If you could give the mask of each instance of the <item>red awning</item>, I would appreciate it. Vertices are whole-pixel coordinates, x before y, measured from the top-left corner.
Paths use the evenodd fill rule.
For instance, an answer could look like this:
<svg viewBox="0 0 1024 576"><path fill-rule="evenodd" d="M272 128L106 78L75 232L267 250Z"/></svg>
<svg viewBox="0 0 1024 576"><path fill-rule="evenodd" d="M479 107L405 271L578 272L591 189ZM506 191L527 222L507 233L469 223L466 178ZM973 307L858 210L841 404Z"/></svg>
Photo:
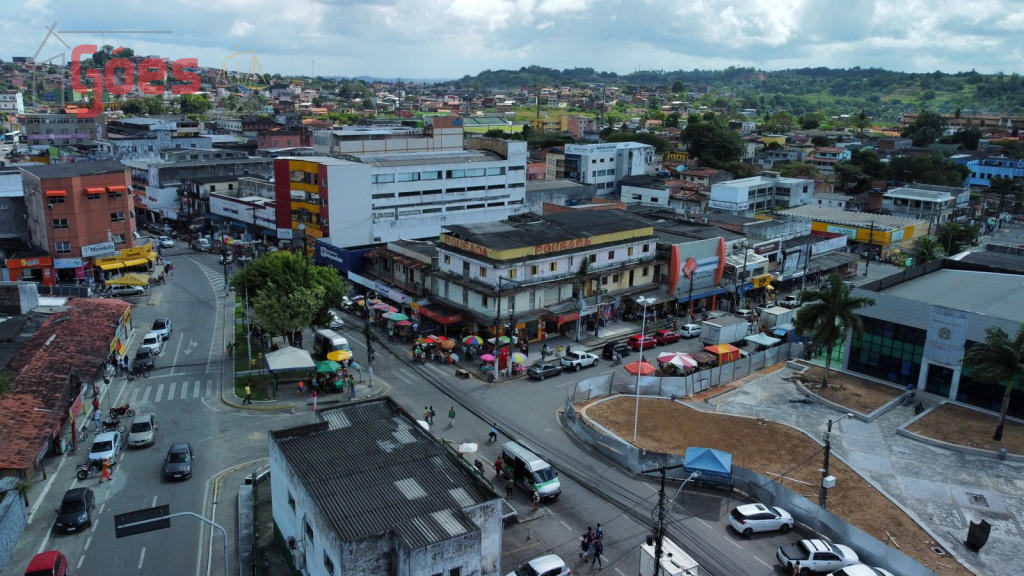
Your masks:
<svg viewBox="0 0 1024 576"><path fill-rule="evenodd" d="M65 190L45 190L45 197L66 197L67 193Z"/></svg>
<svg viewBox="0 0 1024 576"><path fill-rule="evenodd" d="M126 186L120 185L116 185L112 186L107 186L106 188L108 192L122 192L126 191Z"/></svg>
<svg viewBox="0 0 1024 576"><path fill-rule="evenodd" d="M443 325L447 325L463 321L462 320L462 315L458 314L446 315L436 311L434 311L421 305L418 308L418 313L423 316L431 319Z"/></svg>
<svg viewBox="0 0 1024 576"><path fill-rule="evenodd" d="M556 321L558 325L564 324L564 323L577 320L579 317L579 311L568 313L557 316Z"/></svg>
<svg viewBox="0 0 1024 576"><path fill-rule="evenodd" d="M102 187L86 187L84 191L88 194L101 194L106 190Z"/></svg>

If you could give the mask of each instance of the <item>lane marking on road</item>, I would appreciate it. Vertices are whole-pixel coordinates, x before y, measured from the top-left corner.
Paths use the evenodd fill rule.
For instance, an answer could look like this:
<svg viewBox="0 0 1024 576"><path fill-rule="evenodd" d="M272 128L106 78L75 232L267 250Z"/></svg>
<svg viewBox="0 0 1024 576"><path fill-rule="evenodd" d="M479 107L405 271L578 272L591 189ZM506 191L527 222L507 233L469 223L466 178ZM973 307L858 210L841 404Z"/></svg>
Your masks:
<svg viewBox="0 0 1024 576"><path fill-rule="evenodd" d="M149 396L152 389L151 387L146 387L143 394L141 402L144 403L148 403L149 401Z"/></svg>
<svg viewBox="0 0 1024 576"><path fill-rule="evenodd" d="M157 503L157 496L154 496L152 500L151 507L155 507Z"/></svg>
<svg viewBox="0 0 1024 576"><path fill-rule="evenodd" d="M79 560L76 566L76 570L80 569L84 561L85 557L84 553L79 559ZM86 548L87 549L88 548L88 544L87 543Z"/></svg>
<svg viewBox="0 0 1024 576"><path fill-rule="evenodd" d="M535 541L525 546L509 550L503 550L502 557L506 556L535 548L539 546L539 542Z"/></svg>
<svg viewBox="0 0 1024 576"><path fill-rule="evenodd" d="M196 379L193 391L193 399L195 399L199 397L201 389L202 389L202 385L201 381L197 380Z"/></svg>
<svg viewBox="0 0 1024 576"><path fill-rule="evenodd" d="M774 571L774 565L771 565L767 563L760 558L756 556L755 555L754 559L769 569Z"/></svg>
<svg viewBox="0 0 1024 576"><path fill-rule="evenodd" d="M188 384L190 384L186 381L182 383L180 398L181 399L186 399L187 395Z"/></svg>
<svg viewBox="0 0 1024 576"><path fill-rule="evenodd" d="M131 404L137 404L138 402L138 397L140 390L139 388L134 388L131 396L130 403Z"/></svg>
<svg viewBox="0 0 1024 576"><path fill-rule="evenodd" d="M739 544L733 539L727 536L723 538L732 544L738 548L738 549L743 550L744 548L743 546Z"/></svg>
<svg viewBox="0 0 1024 576"><path fill-rule="evenodd" d="M559 522L568 530L571 532L573 532L574 531L572 527L571 527L565 522L561 520Z"/></svg>
<svg viewBox="0 0 1024 576"><path fill-rule="evenodd" d="M175 396L175 392L176 384L175 382L171 382L169 386L167 397L168 400L173 400Z"/></svg>
<svg viewBox="0 0 1024 576"><path fill-rule="evenodd" d="M141 550L137 568L139 571L142 568L146 551L146 547L143 547Z"/></svg>
<svg viewBox="0 0 1024 576"><path fill-rule="evenodd" d="M710 525L699 518L695 518L696 520L710 530L714 530L715 528Z"/></svg>
<svg viewBox="0 0 1024 576"><path fill-rule="evenodd" d="M88 550L91 543L92 538L91 534L87 539L85 544L83 550L86 551Z"/></svg>
<svg viewBox="0 0 1024 576"><path fill-rule="evenodd" d="M154 399L154 403L157 403L161 401L164 386L163 384L159 384L156 390L155 398Z"/></svg>

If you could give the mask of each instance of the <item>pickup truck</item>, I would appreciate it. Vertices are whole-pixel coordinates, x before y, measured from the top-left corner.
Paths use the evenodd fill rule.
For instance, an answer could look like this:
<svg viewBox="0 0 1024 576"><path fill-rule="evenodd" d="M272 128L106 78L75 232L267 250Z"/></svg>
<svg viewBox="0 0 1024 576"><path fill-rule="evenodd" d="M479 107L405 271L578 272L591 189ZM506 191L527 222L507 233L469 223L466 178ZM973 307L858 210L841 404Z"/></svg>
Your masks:
<svg viewBox="0 0 1024 576"><path fill-rule="evenodd" d="M779 306L791 309L794 309L800 307L802 303L801 303L799 298L795 295L788 295L779 302Z"/></svg>
<svg viewBox="0 0 1024 576"><path fill-rule="evenodd" d="M829 573L844 567L860 563L858 556L851 548L844 545L830 543L820 539L806 539L778 547L777 558L780 566L787 572L791 572L795 564L799 561L801 576L813 573Z"/></svg>

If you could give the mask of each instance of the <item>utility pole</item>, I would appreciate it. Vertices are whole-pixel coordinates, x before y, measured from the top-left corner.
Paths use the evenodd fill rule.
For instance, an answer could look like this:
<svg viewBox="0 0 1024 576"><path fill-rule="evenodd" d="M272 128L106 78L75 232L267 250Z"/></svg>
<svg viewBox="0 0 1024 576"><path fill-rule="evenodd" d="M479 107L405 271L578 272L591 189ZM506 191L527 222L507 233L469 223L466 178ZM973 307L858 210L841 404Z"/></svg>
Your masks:
<svg viewBox="0 0 1024 576"><path fill-rule="evenodd" d="M804 268L801 285L801 291L804 291L806 287L806 282L808 273L809 263L811 256L812 249L811 248L811 240L808 240L805 249Z"/></svg>
<svg viewBox="0 0 1024 576"><path fill-rule="evenodd" d="M657 521L654 531L655 541L654 576L658 576L661 572L661 565L660 561L662 554L664 533L665 511L665 506L666 498L665 487L667 471L683 467L683 464L672 465L667 467L663 466L656 469L660 474L660 482ZM642 470L641 475L648 473L648 470Z"/></svg>
<svg viewBox="0 0 1024 576"><path fill-rule="evenodd" d="M373 361L374 353L372 343L373 337L371 332L370 321L371 313L369 303L369 296L363 299L366 316L363 331L366 342L367 352L368 376L368 387L372 388L373 380Z"/></svg>
<svg viewBox="0 0 1024 576"><path fill-rule="evenodd" d="M874 220L872 219L870 223L869 237L868 246L866 253L866 262L864 276L868 276L868 268L870 263L873 239Z"/></svg>
<svg viewBox="0 0 1024 576"><path fill-rule="evenodd" d="M501 285L503 278L502 276L498 276L498 281L496 289L496 303L495 330L493 354L494 358L494 367L492 373L496 382L498 377L499 365L500 328L501 310L500 312L501 296Z"/></svg>

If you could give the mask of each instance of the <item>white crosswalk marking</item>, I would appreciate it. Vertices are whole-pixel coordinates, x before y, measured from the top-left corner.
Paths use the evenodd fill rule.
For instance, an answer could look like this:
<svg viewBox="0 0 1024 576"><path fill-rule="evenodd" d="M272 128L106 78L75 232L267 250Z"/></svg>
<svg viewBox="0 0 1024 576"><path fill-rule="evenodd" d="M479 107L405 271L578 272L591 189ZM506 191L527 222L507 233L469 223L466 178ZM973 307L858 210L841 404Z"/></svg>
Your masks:
<svg viewBox="0 0 1024 576"><path fill-rule="evenodd" d="M180 399L186 399L187 395L188 383L187 381L182 383L182 387L181 392Z"/></svg>
<svg viewBox="0 0 1024 576"><path fill-rule="evenodd" d="M156 390L156 394L154 400L154 402L160 402L162 397L164 386L163 384L159 384Z"/></svg>
<svg viewBox="0 0 1024 576"><path fill-rule="evenodd" d="M141 390L137 387L133 389L132 394L130 400L130 404L137 404L140 391Z"/></svg>
<svg viewBox="0 0 1024 576"><path fill-rule="evenodd" d="M152 388L149 386L147 386L144 391L141 401L143 403L147 403L149 400L150 393Z"/></svg>
<svg viewBox="0 0 1024 576"><path fill-rule="evenodd" d="M167 400L173 399L175 395L175 391L176 383L172 382L169 386L167 398L169 399Z"/></svg>
<svg viewBox="0 0 1024 576"><path fill-rule="evenodd" d="M193 397L194 399L199 397L200 392L201 388L201 384L198 380L194 383L193 392Z"/></svg>
<svg viewBox="0 0 1024 576"><path fill-rule="evenodd" d="M135 381L136 387L132 390L128 402L133 405L141 405L166 401L197 399L204 396L211 396L215 394L214 380L210 379L205 380L197 379L193 381L174 382L139 386L139 381ZM164 396L165 388L168 393ZM178 392L180 383L180 394Z"/></svg>

